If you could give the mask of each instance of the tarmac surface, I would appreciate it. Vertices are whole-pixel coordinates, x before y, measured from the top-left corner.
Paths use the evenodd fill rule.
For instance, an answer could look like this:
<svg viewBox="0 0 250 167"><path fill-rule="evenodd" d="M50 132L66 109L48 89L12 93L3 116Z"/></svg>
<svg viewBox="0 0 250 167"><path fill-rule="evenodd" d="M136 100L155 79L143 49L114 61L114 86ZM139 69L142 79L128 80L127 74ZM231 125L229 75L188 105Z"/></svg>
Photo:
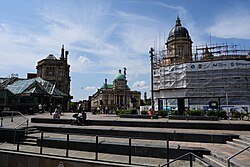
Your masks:
<svg viewBox="0 0 250 167"><path fill-rule="evenodd" d="M241 138L250 139L250 131L242 131L220 130L189 129L158 128L133 127L103 126L87 126L85 127L91 128L119 130L129 130L150 131L165 132L188 133L192 133L225 134L233 134L240 135ZM35 117L38 118L52 118L52 115L46 112L46 113L32 115L18 116L18 115L13 117L13 123L11 116L4 117L1 124L3 126L0 128L10 128L23 127L27 126L26 119L30 120L28 126L60 127L71 128L84 128L85 126L78 126L74 126L67 124L51 124L35 123L31 123L30 119ZM99 120L122 121L132 121L155 122L192 122L196 123L201 122L205 123L206 122L212 123L214 122L218 123L239 124L250 124L250 121L236 120L205 121L187 120L170 120L166 118L152 119L145 119L121 118L115 115L106 115L102 114L98 115L92 115L91 113L87 113L87 120ZM227 158L232 155L241 150L242 148L234 147L228 144L205 143L189 142L184 142L170 141L170 146L175 147L201 147L206 148L212 152L213 154ZM152 166L156 166L166 163L166 159L148 158L136 157L132 157L132 163L145 165ZM128 156L117 155L103 154L100 153L98 158L99 160L108 161L127 163L128 161ZM239 155L234 162L240 166L246 167L250 166L250 150L248 150ZM85 152L81 151L77 151L69 150L69 157L76 157L90 159L95 159L95 153ZM60 149L48 148L44 148L43 152L47 154L56 155L65 155L65 150ZM135 145L136 143L155 144L160 144L164 147L166 147L166 141L158 141L144 140L134 139L132 141ZM19 150L23 151L39 153L39 147L25 145L21 145ZM124 138L110 138L106 137L98 139L101 141L111 141L128 142L128 139ZM16 150L16 146L12 144L6 143L0 144L0 149ZM70 138L74 138L88 140L95 140L95 136L91 136L71 135ZM46 133L44 137L62 138L66 138L66 136L62 134L50 133ZM60 118L67 119L72 119L73 113L64 113ZM185 164L181 165L180 164L176 166L185 166ZM226 166L226 163L222 163L222 165ZM33 135L39 135L38 133ZM24 123L21 125L19 124Z"/></svg>

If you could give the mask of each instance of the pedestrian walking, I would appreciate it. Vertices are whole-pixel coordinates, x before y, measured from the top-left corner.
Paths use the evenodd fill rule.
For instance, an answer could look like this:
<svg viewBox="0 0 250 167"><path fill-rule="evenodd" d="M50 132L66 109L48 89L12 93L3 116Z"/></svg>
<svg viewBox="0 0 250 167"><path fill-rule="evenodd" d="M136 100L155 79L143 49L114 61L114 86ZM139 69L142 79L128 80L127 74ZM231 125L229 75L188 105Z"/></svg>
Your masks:
<svg viewBox="0 0 250 167"><path fill-rule="evenodd" d="M42 113L43 111L43 105L40 103L38 106L39 113Z"/></svg>

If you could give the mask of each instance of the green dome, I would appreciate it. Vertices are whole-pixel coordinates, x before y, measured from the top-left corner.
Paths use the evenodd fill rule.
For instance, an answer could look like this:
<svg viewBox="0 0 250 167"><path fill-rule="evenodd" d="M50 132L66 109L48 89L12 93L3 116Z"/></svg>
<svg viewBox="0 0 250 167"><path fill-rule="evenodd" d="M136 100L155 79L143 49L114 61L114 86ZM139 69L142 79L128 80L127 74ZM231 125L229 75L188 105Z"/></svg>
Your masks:
<svg viewBox="0 0 250 167"><path fill-rule="evenodd" d="M119 70L119 73L115 75L114 80L125 80L125 78L124 74L121 73L121 70Z"/></svg>
<svg viewBox="0 0 250 167"><path fill-rule="evenodd" d="M125 79L124 75L119 73L120 74L116 74L114 80L124 80Z"/></svg>

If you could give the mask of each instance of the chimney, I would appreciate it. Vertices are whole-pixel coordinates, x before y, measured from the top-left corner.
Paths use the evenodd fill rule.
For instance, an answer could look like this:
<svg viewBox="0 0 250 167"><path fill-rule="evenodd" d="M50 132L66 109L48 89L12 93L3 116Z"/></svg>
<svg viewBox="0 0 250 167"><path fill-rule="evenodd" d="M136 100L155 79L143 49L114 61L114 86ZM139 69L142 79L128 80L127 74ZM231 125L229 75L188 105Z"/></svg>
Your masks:
<svg viewBox="0 0 250 167"><path fill-rule="evenodd" d="M67 62L69 51L65 51L65 59Z"/></svg>
<svg viewBox="0 0 250 167"><path fill-rule="evenodd" d="M64 60L64 45L63 43L61 51L61 55L60 59L63 60Z"/></svg>
<svg viewBox="0 0 250 167"><path fill-rule="evenodd" d="M144 95L144 101L148 100L147 99L147 92L145 92Z"/></svg>

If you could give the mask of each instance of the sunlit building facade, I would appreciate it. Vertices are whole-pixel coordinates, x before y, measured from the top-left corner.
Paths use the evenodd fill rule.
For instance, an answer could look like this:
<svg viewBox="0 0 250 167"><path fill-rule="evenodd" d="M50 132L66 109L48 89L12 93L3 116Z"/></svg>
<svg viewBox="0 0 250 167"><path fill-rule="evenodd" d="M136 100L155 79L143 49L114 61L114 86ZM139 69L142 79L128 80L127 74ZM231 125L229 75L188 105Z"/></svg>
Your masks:
<svg viewBox="0 0 250 167"><path fill-rule="evenodd" d="M105 81L103 85L100 89L98 89L96 93L91 96L91 106L92 110L97 108L101 110L109 109L107 110L112 111L118 109L139 108L140 106L140 101L141 93L137 91L131 91L127 84L126 73L126 69L124 69L124 73L122 75L121 69L115 76L112 84L108 84L108 82L106 78Z"/></svg>
<svg viewBox="0 0 250 167"><path fill-rule="evenodd" d="M156 109L161 110L167 109L169 107L174 107L182 112L186 109L209 109L211 101L217 104L218 109L228 110L232 108L242 108L250 113L250 50L245 50L237 48L237 45L230 45L225 43L219 44L212 44L192 47L192 41L188 31L185 27L182 26L181 21L178 16L175 25L170 32L166 42L165 49L155 53L153 75L153 92Z"/></svg>

